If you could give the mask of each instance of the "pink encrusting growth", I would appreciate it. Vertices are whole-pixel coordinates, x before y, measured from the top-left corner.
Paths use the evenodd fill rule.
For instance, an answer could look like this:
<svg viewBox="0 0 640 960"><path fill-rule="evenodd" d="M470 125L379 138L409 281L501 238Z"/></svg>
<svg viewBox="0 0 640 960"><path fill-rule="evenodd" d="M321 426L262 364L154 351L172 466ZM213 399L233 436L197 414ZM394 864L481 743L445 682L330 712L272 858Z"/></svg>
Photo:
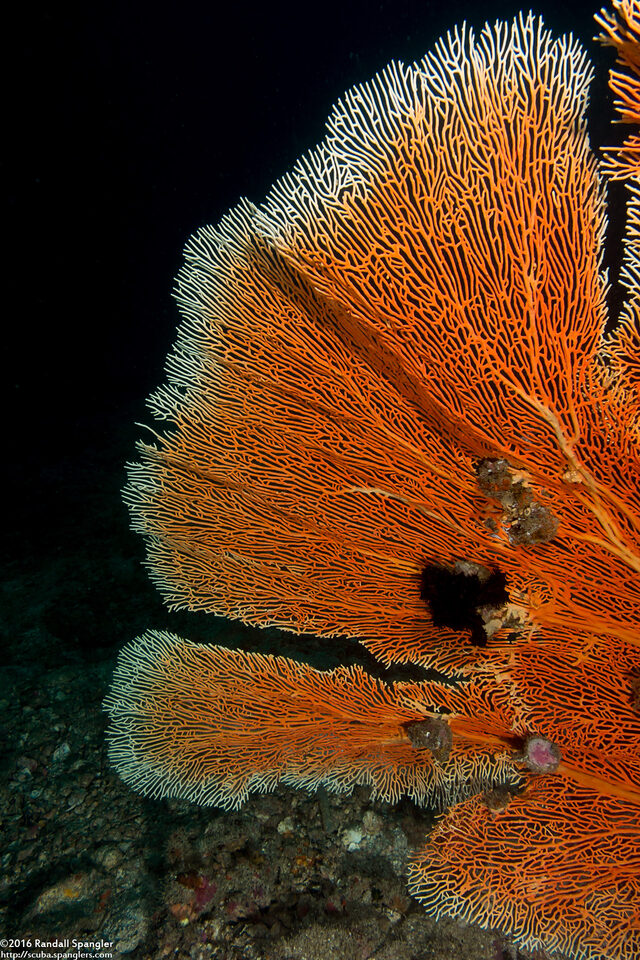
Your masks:
<svg viewBox="0 0 640 960"><path fill-rule="evenodd" d="M171 606L202 610L321 637L354 636L385 664L405 662L437 669L442 682L384 683L357 667L320 671L285 658L207 647L151 630L122 651L109 698L111 758L126 782L146 793L232 807L280 783L347 791L363 783L387 801L406 795L445 811L410 868L410 888L432 915L465 918L505 932L521 947L575 960L636 960L640 948L640 187L631 185L623 278L628 301L613 334L606 334L606 279L601 268L606 203L603 173L588 143L585 116L591 67L572 38L555 39L532 15L473 34L463 26L413 67L395 63L335 106L324 141L276 185L260 207L244 201L215 228L203 228L190 240L177 288L183 318L164 385L149 404L168 429L140 447L125 494L136 529L146 537L151 574ZM640 121L640 3L624 0L598 19L621 61L611 80L625 120ZM604 165L611 176L638 180L639 157L634 133Z"/></svg>
<svg viewBox="0 0 640 960"><path fill-rule="evenodd" d="M528 769L535 773L551 773L557 771L561 758L561 754L559 748L550 741L538 736L528 737L525 742L523 759Z"/></svg>

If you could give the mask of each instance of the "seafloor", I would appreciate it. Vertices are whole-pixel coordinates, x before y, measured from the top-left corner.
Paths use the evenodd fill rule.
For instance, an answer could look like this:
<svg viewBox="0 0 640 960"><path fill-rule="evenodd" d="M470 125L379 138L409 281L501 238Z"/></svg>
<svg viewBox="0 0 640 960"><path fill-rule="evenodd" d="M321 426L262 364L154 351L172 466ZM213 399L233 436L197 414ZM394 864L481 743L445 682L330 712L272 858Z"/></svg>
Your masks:
<svg viewBox="0 0 640 960"><path fill-rule="evenodd" d="M404 879L408 854L426 837L433 815L405 800L395 806L373 800L365 788L348 797L283 789L252 799L237 813L196 807L183 802L150 801L133 794L108 767L104 740L105 716L100 708L119 647L147 627L169 629L197 640L283 653L331 666L349 657L371 664L357 645L250 630L206 615L168 613L142 567L142 542L128 530L128 517L119 497L125 459L132 456L134 429L125 432L115 419L87 438L82 423L68 440L69 457L43 466L26 461L12 470L13 492L0 612L5 650L0 691L2 723L0 937L9 939L111 941L113 957L241 960L500 960L517 954L499 935L453 922L432 922L407 894Z"/></svg>

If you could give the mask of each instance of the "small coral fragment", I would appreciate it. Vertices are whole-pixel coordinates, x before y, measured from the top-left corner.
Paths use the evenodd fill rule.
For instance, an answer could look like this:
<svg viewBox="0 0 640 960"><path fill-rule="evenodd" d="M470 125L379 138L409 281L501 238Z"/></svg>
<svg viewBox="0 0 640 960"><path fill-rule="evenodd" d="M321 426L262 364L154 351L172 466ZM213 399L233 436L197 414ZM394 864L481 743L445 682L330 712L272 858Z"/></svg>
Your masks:
<svg viewBox="0 0 640 960"><path fill-rule="evenodd" d="M433 717L410 724L407 728L407 734L412 745L416 750L426 749L430 750L433 758L439 761L444 761L450 756L453 740L452 732L446 720Z"/></svg>
<svg viewBox="0 0 640 960"><path fill-rule="evenodd" d="M529 487L505 459L492 459L488 458L480 461L475 468L479 487L487 496L498 501L504 509L504 520L512 545L531 545L547 542L554 538L559 526L558 521L549 508L534 499L533 493Z"/></svg>
<svg viewBox="0 0 640 960"><path fill-rule="evenodd" d="M505 810L513 797L513 793L505 787L498 787L486 792L482 795L482 799L489 812L493 815L497 815Z"/></svg>
<svg viewBox="0 0 640 960"><path fill-rule="evenodd" d="M561 760L561 752L557 745L543 737L537 736L532 736L527 739L525 743L523 756L524 762L528 769L534 773L542 774L547 773L552 773L556 771Z"/></svg>
<svg viewBox="0 0 640 960"><path fill-rule="evenodd" d="M522 545L529 545L546 542L553 539L558 529L558 521L547 507L537 502L531 502L518 516L516 520L510 525L509 532L512 543Z"/></svg>

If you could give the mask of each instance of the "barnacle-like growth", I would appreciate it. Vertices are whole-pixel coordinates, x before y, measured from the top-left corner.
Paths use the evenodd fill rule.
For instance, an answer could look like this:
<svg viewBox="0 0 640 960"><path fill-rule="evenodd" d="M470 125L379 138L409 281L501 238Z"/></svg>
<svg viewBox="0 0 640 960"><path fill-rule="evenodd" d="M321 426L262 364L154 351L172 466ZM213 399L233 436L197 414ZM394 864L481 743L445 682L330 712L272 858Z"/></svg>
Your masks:
<svg viewBox="0 0 640 960"><path fill-rule="evenodd" d="M586 135L585 114L590 68L576 42L554 38L531 16L485 28L478 40L462 27L416 65L392 64L372 82L351 90L333 110L325 139L256 207L244 201L215 228L203 228L190 241L177 287L183 319L168 367L168 383L150 401L168 429L142 445L125 493L136 529L146 536L151 573L170 605L237 617L248 623L358 639L384 663L407 662L436 668L449 682L382 683L356 667L323 672L289 660L196 645L165 634L147 633L123 651L109 698L111 756L126 781L145 792L231 806L280 782L347 790L362 782L388 800L404 794L451 808L411 867L411 888L433 915L464 917L510 933L520 945L583 960L631 960L640 954L640 718L636 704L640 662L640 192L632 187L623 279L630 291L627 306L613 334L606 336L605 279L600 267L605 216L603 180ZM626 119L638 119L638 3L624 0L599 20L628 73L612 76ZM633 140L609 166L615 176L637 175Z"/></svg>

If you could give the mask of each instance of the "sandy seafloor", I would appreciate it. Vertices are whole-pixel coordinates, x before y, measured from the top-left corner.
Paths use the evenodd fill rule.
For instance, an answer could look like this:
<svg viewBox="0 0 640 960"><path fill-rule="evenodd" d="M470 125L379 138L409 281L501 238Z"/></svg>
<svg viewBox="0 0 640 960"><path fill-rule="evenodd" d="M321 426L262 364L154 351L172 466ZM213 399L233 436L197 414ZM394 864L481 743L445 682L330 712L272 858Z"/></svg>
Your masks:
<svg viewBox="0 0 640 960"><path fill-rule="evenodd" d="M392 805L372 800L366 788L346 797L285 789L253 798L237 812L142 798L125 786L108 766L104 737L106 718L101 707L119 647L147 627L169 629L194 639L295 656L329 667L354 657L370 667L372 662L357 645L255 630L202 614L169 614L144 570L142 540L131 532L119 492L137 428L123 434L123 412L84 438L81 423L69 443L74 455L39 468L26 462L11 473L21 498L11 517L8 557L4 564L0 610L5 658L1 675L0 712L2 719L0 935L8 939L112 941L112 955L155 960L167 957L239 960L497 960L518 955L499 935L453 922L433 923L407 893L404 881L408 853L426 837L433 815L407 801Z"/></svg>

